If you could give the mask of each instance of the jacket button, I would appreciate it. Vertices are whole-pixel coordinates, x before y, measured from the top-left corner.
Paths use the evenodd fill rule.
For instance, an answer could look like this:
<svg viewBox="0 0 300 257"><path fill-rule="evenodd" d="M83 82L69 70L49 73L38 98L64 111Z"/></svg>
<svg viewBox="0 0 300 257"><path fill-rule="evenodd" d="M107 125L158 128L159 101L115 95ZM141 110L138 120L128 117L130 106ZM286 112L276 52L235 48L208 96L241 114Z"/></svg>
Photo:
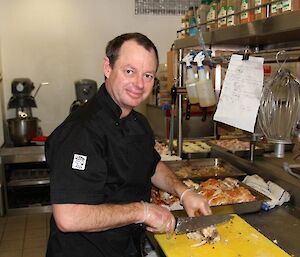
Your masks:
<svg viewBox="0 0 300 257"><path fill-rule="evenodd" d="M118 126L119 126L119 122L115 122L115 125Z"/></svg>

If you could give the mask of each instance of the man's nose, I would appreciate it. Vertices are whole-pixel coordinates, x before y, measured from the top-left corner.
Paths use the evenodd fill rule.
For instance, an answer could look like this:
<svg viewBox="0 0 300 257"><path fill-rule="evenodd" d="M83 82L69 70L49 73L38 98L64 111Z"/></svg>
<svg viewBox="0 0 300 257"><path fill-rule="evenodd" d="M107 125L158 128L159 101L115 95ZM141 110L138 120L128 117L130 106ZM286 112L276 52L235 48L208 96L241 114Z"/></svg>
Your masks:
<svg viewBox="0 0 300 257"><path fill-rule="evenodd" d="M144 88L144 77L141 75L137 75L135 79L135 81L136 87L141 88L141 89Z"/></svg>

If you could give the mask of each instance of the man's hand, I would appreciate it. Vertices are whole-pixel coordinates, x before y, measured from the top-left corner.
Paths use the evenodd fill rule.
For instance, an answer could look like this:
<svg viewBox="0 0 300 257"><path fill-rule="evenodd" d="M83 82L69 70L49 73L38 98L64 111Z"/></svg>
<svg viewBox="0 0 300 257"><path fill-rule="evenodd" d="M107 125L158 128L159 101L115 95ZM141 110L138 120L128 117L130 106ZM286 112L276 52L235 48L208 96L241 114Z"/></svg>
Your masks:
<svg viewBox="0 0 300 257"><path fill-rule="evenodd" d="M189 217L199 216L199 214L208 215L212 213L208 203L202 196L194 191L188 190L187 190L181 198L181 201Z"/></svg>
<svg viewBox="0 0 300 257"><path fill-rule="evenodd" d="M144 203L146 208L145 221L143 222L146 226L146 229L151 232L156 233L165 233L172 234L174 231L176 223L175 217L173 215L169 210L163 207L153 204L148 203Z"/></svg>

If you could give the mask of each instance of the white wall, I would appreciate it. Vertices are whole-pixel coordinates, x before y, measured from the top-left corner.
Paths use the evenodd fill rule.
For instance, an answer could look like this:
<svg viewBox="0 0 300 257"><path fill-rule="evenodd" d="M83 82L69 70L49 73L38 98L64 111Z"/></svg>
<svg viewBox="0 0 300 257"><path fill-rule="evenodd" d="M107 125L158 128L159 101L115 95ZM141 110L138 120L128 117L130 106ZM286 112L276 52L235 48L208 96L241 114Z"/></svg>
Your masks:
<svg viewBox="0 0 300 257"><path fill-rule="evenodd" d="M142 16L134 14L134 0L0 0L0 33L1 43L3 79L5 102L6 107L11 94L11 82L14 78L27 77L33 81L36 89L41 82L47 82L51 84L41 88L36 98L38 108L33 110L33 115L41 119L42 132L47 135L65 118L68 113L70 105L75 98L74 81L83 78L95 79L99 84L103 82L102 64L106 43L111 39L121 33L138 31L150 37L158 47L161 63L166 62L166 54L176 37L176 31L180 26L180 16ZM13 116L14 111L7 111L7 118ZM138 109L144 113L145 107L144 105Z"/></svg>

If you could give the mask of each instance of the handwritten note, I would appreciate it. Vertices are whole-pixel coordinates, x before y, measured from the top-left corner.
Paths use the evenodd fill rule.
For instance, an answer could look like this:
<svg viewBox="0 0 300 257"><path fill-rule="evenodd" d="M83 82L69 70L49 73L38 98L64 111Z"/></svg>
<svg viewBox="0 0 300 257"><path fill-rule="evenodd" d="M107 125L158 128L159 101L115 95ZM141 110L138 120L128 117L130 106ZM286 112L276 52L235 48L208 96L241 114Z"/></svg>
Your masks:
<svg viewBox="0 0 300 257"><path fill-rule="evenodd" d="M232 55L224 81L217 108L214 116L214 120L224 123L249 132L254 132L255 123L260 103L264 75L263 70L263 65L264 59L260 57L249 57L249 60L242 60L242 55Z"/></svg>

